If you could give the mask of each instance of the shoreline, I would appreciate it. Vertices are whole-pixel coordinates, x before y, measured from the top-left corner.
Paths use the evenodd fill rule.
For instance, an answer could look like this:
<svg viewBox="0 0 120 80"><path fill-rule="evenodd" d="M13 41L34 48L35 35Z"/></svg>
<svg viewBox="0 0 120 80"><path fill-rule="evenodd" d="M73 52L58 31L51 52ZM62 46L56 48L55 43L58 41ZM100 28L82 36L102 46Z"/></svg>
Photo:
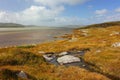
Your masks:
<svg viewBox="0 0 120 80"><path fill-rule="evenodd" d="M62 29L39 29L35 28L33 29L21 30L17 31L17 30L0 31L0 47L2 48L6 47L21 46L26 45L39 44L49 42L64 39L62 38L54 38L57 37L61 36L65 34L69 34L72 33L73 29L64 29L66 30Z"/></svg>

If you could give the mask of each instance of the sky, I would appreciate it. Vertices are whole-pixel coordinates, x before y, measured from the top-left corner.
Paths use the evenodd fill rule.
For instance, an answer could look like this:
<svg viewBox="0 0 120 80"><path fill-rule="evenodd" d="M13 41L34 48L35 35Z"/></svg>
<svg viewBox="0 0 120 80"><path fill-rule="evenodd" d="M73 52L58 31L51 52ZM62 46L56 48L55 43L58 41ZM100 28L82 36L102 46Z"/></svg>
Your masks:
<svg viewBox="0 0 120 80"><path fill-rule="evenodd" d="M28 25L34 25L47 26L51 26L68 25L85 25L99 23L111 21L119 21L120 19L120 0L0 0L0 22L5 23L16 23Z"/></svg>

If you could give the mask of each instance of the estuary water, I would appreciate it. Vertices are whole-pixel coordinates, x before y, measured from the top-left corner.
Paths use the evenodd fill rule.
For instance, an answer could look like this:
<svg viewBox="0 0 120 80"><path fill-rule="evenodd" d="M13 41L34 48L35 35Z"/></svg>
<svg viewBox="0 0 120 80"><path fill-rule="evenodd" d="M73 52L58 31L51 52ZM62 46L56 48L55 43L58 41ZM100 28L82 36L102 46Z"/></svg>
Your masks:
<svg viewBox="0 0 120 80"><path fill-rule="evenodd" d="M17 46L23 45L38 44L43 42L54 41L52 40L57 40L57 39L53 37L60 36L66 34L68 34L72 32L72 29L70 28L0 28L0 47L4 47Z"/></svg>

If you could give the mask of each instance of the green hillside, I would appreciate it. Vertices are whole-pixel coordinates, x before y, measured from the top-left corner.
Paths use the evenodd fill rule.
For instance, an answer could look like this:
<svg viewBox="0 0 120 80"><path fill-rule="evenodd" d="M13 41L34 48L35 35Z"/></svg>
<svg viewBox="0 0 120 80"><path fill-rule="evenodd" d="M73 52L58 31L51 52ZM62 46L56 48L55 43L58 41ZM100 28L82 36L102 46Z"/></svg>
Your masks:
<svg viewBox="0 0 120 80"><path fill-rule="evenodd" d="M0 28L14 28L25 27L24 25L13 23L0 23Z"/></svg>
<svg viewBox="0 0 120 80"><path fill-rule="evenodd" d="M112 22L107 22L103 23L95 24L90 25L81 27L82 29L93 28L103 28L113 26L120 26L120 21L116 21Z"/></svg>

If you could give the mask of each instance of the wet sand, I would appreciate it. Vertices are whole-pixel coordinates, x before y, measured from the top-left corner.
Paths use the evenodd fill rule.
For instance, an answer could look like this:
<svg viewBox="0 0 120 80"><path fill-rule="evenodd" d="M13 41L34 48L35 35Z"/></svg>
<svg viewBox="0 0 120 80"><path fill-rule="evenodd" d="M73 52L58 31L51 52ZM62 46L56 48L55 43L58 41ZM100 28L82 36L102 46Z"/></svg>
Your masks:
<svg viewBox="0 0 120 80"><path fill-rule="evenodd" d="M13 30L12 29L8 30L10 29L4 30L6 29L2 30L1 28L0 33L0 47L5 47L16 46L23 45L38 44L43 42L47 42L52 40L56 40L57 39L53 37L58 36L59 36L73 32L72 31L72 29L41 29L37 28L39 29L19 29L21 30L17 29Z"/></svg>

